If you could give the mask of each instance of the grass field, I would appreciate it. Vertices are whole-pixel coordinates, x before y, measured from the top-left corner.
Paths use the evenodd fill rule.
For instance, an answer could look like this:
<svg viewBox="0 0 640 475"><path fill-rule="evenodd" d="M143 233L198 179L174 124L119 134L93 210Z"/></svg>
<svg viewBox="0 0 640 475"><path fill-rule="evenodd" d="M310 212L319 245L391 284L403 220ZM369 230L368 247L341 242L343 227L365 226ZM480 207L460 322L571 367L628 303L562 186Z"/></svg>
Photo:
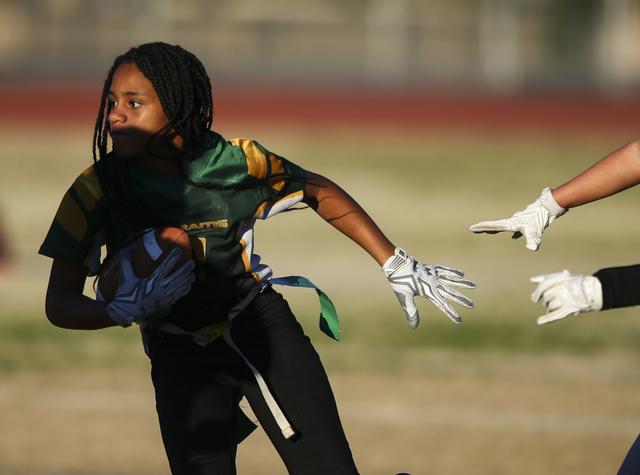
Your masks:
<svg viewBox="0 0 640 475"><path fill-rule="evenodd" d="M546 134L516 137L482 133L459 136L454 133L389 134L363 129L347 133L328 129L317 134L304 129L227 128L225 136L248 136L306 168L333 178L362 204L392 241L423 262L459 266L478 287L466 293L476 301L475 310L460 309L465 323L456 326L426 301L418 302L423 322L412 331L377 265L367 255L308 210L296 211L259 224L255 249L278 275L305 275L331 296L341 317L341 343L330 341L317 330L318 305L314 291L283 289L322 356L329 371L356 459L363 474L383 475L404 471L414 474L614 474L640 428L640 319L635 308L583 315L541 328L534 323L544 308L531 302L529 276L569 269L589 274L603 267L640 263L640 222L634 218L640 199L638 189L570 212L547 231L541 249L534 254L507 236L474 236L467 227L479 221L506 217L530 204L545 186L558 186L618 146L636 137ZM0 474L50 475L169 474L155 418L148 366L135 329L76 333L55 328L46 321L42 306L50 261L36 254L62 196L77 174L91 164L90 129L64 128L42 131L36 139L21 129L3 128L0 132L0 218L7 229L14 260L0 271L0 421ZM238 461L239 473L268 475L285 472L263 434L258 431L241 445Z"/></svg>

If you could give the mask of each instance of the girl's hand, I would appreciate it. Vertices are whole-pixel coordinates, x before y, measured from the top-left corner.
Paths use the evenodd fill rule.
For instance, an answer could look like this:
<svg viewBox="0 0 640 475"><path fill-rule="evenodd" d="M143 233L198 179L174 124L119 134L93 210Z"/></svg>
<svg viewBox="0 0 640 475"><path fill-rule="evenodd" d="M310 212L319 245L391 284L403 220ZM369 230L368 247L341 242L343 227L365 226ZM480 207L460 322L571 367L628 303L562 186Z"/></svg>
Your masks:
<svg viewBox="0 0 640 475"><path fill-rule="evenodd" d="M428 299L456 323L462 323L462 319L456 310L446 301L444 297L467 308L474 308L473 301L451 287L452 286L470 289L476 288L472 281L462 279L464 272L449 266L441 265L427 265L417 262L400 248L396 248L394 255L389 258L382 268L386 275L405 313L411 329L415 329L419 323L419 314L413 298L418 295Z"/></svg>
<svg viewBox="0 0 640 475"><path fill-rule="evenodd" d="M485 233L494 234L500 232L514 232L512 239L518 239L524 235L526 242L526 248L532 251L536 251L540 245L543 232L554 220L567 212L567 210L559 206L552 195L550 188L545 188L539 198L532 204L527 207L524 211L518 212L511 218L495 221L487 221L476 224L470 227L470 230L475 233Z"/></svg>
<svg viewBox="0 0 640 475"><path fill-rule="evenodd" d="M113 301L107 307L109 315L119 326L126 327L143 318L171 305L188 293L195 278L193 271L195 263L192 259L170 275L170 271L181 256L181 249L175 248L150 276L142 279L137 277L132 269L130 251L126 247L121 250L121 267L119 275L119 286Z"/></svg>
<svg viewBox="0 0 640 475"><path fill-rule="evenodd" d="M600 281L597 277L572 274L568 269L558 273L537 276L530 279L532 283L539 284L530 299L535 303L542 299L543 303L547 308L547 314L538 318L537 323L541 325L553 322L564 318L570 315L577 315L581 313L601 310L603 305L602 286Z"/></svg>

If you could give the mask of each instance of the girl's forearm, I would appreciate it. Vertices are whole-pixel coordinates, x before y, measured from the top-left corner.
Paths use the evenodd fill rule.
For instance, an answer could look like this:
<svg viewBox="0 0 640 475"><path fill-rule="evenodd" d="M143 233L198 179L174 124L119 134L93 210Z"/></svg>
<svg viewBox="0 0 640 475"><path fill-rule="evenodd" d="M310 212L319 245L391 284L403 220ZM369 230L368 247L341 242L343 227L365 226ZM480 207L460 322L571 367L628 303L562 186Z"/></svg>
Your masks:
<svg viewBox="0 0 640 475"><path fill-rule="evenodd" d="M88 269L80 265L63 259L57 259L53 260L45 304L45 310L47 317L52 324L61 328L89 330L105 328L117 325L109 316L106 303L92 299L83 294Z"/></svg>
<svg viewBox="0 0 640 475"><path fill-rule="evenodd" d="M305 196L305 202L311 207L326 221L365 250L382 266L390 256L394 254L395 247L386 237L371 218L357 202L336 184L322 176L308 172L309 182Z"/></svg>
<svg viewBox="0 0 640 475"><path fill-rule="evenodd" d="M610 154L582 173L563 185L553 190L553 195L557 203L564 208L572 208L610 196L634 186L640 184L640 140L636 140Z"/></svg>
<svg viewBox="0 0 640 475"><path fill-rule="evenodd" d="M96 301L84 295L68 291L57 292L53 295L48 294L46 301L46 313L49 320L52 324L61 328L83 330L93 330L116 326L116 324L110 317L106 309L108 305L104 302Z"/></svg>

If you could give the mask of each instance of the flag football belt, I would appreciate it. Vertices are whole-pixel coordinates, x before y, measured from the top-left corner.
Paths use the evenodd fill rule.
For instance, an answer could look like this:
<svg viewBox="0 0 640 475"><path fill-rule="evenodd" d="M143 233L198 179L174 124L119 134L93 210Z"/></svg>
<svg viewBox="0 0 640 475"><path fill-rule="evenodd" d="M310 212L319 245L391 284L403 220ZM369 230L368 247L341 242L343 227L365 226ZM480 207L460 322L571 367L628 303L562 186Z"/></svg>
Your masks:
<svg viewBox="0 0 640 475"><path fill-rule="evenodd" d="M230 347L243 359L252 372L258 384L263 396L283 435L287 439L295 435L295 431L280 408L259 371L251 364L232 340L230 332L233 320L262 290L261 285L255 285L243 300L231 309L227 321L205 327L195 332L189 332L173 324L167 322L157 321L153 324L153 327L166 332L176 334L190 334L195 342L202 346L205 346L219 337L222 336ZM320 328L323 333L339 342L339 321L335 307L327 295L305 277L297 276L289 276L280 278L271 279L268 283L285 286L311 288L315 289L319 297L321 307L320 320ZM245 437L255 429L255 424L245 432Z"/></svg>

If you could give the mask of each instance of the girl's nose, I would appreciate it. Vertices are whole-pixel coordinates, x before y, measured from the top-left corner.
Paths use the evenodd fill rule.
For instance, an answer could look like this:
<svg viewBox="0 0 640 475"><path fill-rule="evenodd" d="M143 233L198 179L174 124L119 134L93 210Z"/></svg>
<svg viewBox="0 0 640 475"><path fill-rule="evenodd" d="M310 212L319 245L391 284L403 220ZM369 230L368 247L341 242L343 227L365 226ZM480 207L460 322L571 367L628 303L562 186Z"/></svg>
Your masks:
<svg viewBox="0 0 640 475"><path fill-rule="evenodd" d="M108 117L108 121L111 123L121 122L125 120L125 116L122 114L121 110L118 106L118 104L112 106L110 111L109 112Z"/></svg>

